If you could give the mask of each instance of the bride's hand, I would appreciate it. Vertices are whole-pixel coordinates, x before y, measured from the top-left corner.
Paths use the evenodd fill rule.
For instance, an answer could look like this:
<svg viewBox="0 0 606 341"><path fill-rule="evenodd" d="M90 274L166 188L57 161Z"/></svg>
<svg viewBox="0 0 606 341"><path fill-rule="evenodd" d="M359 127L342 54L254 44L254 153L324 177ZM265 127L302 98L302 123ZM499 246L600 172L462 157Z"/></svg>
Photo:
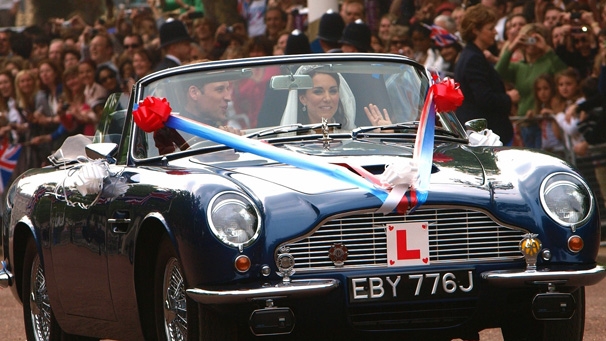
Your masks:
<svg viewBox="0 0 606 341"><path fill-rule="evenodd" d="M380 109L375 105L371 103L368 107L364 107L364 110L370 122L374 126L379 126L388 125L392 124L392 123L387 110L383 108L383 113L381 113Z"/></svg>

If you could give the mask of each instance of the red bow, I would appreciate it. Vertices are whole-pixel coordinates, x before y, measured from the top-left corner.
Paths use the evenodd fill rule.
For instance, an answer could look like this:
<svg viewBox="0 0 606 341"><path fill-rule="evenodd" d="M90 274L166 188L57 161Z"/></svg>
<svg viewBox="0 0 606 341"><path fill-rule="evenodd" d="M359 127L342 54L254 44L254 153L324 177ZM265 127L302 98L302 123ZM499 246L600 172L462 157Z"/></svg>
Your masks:
<svg viewBox="0 0 606 341"><path fill-rule="evenodd" d="M172 111L170 105L165 98L160 98L149 96L145 98L133 112L133 117L135 122L140 128L146 132L152 132L164 127L164 124Z"/></svg>
<svg viewBox="0 0 606 341"><path fill-rule="evenodd" d="M432 89L434 96L434 101L437 111L440 112L455 111L462 103L464 98L458 84L453 79L449 78L445 78L442 82L432 85Z"/></svg>

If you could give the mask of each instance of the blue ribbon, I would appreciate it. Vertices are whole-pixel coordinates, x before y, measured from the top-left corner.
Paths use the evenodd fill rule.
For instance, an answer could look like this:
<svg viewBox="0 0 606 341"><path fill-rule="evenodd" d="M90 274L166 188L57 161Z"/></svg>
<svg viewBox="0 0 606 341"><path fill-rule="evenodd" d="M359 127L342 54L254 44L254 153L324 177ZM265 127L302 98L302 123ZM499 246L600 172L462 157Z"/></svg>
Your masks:
<svg viewBox="0 0 606 341"><path fill-rule="evenodd" d="M384 189L375 186L370 182L355 174L343 167L324 162L322 159L304 154L290 152L274 146L227 132L186 118L171 114L165 124L168 127L189 133L196 136L221 144L225 145L238 151L249 153L294 166L303 169L320 172L331 177L341 180L358 187L369 192L384 202L388 194Z"/></svg>

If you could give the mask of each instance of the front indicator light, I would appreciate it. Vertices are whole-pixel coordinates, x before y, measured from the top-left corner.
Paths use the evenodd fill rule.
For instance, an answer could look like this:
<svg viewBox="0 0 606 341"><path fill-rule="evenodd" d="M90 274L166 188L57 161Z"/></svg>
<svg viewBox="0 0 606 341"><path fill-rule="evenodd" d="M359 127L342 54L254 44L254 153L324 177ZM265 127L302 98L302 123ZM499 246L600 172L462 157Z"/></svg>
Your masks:
<svg viewBox="0 0 606 341"><path fill-rule="evenodd" d="M582 250L584 245L583 239L580 236L574 235L569 238L568 242L568 246L571 251L576 253Z"/></svg>
<svg viewBox="0 0 606 341"><path fill-rule="evenodd" d="M235 260L234 264L237 271L241 272L245 272L249 270L251 266L251 262L249 258L248 257L244 255L239 255Z"/></svg>

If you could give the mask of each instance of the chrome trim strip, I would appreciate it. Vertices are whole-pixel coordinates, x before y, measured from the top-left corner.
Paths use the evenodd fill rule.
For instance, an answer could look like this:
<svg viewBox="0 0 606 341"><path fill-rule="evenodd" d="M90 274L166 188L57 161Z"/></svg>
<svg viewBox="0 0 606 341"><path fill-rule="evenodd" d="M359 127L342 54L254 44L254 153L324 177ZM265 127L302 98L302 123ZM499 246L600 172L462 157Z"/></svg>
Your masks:
<svg viewBox="0 0 606 341"><path fill-rule="evenodd" d="M545 285L550 283L561 284L568 286L585 286L597 284L606 276L606 269L602 266L598 265L593 268L585 270L571 270L551 271L547 269L543 269L535 271L513 270L503 270L489 271L481 273L482 279L495 286L504 287L517 287L525 285Z"/></svg>
<svg viewBox="0 0 606 341"><path fill-rule="evenodd" d="M7 269L7 262L5 261L1 261L0 278L0 288L7 288L7 287L12 285L13 283L13 276L11 272Z"/></svg>
<svg viewBox="0 0 606 341"><path fill-rule="evenodd" d="M279 283L274 285L262 284L258 284L254 287L231 290L210 290L199 288L188 289L187 293L194 301L204 304L230 304L245 303L255 299L259 300L283 298L290 298L310 296L320 296L336 288L340 285L340 281L333 279L310 279L308 280L293 280L288 284Z"/></svg>

